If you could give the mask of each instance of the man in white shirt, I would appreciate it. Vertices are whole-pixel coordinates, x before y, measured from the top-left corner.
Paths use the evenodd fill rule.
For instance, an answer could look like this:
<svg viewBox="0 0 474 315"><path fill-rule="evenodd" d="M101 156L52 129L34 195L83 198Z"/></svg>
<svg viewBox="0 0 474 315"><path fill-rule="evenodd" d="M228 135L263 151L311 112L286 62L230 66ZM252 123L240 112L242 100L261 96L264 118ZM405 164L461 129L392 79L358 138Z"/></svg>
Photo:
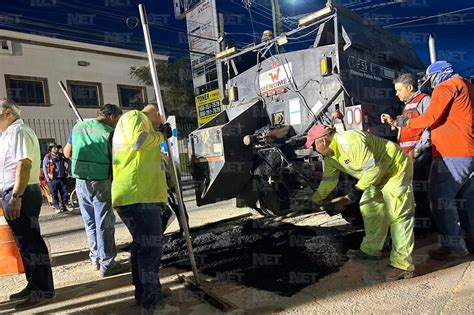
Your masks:
<svg viewBox="0 0 474 315"><path fill-rule="evenodd" d="M14 308L18 311L38 306L53 300L55 294L50 259L47 247L41 235L38 219L42 203L42 198L39 185L40 163L40 153L38 140L33 130L24 124L20 116L20 111L18 107L13 101L6 99L0 99L0 195L4 216L12 231L16 241L19 246L28 285L21 291L10 296L10 300L25 300Z"/></svg>

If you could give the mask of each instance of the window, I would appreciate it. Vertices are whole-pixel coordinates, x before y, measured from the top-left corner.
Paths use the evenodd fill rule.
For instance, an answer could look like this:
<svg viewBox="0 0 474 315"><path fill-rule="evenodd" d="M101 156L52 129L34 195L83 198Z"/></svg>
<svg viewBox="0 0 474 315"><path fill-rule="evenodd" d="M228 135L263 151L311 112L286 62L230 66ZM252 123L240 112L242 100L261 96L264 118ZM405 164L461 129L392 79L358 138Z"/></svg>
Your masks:
<svg viewBox="0 0 474 315"><path fill-rule="evenodd" d="M104 104L103 99L102 87L101 83L93 82L76 81L72 81L68 80L67 83L69 92L75 105L78 107L100 107Z"/></svg>
<svg viewBox="0 0 474 315"><path fill-rule="evenodd" d="M147 102L146 91L144 87L137 86L121 85L117 85L119 98L119 106L126 108L131 108L140 109L144 107Z"/></svg>
<svg viewBox="0 0 474 315"><path fill-rule="evenodd" d="M11 75L5 74L5 79L8 98L9 97L14 100L17 104L22 105L31 105L35 106L40 105L50 105L49 93L48 88L48 83L46 78L23 76Z"/></svg>

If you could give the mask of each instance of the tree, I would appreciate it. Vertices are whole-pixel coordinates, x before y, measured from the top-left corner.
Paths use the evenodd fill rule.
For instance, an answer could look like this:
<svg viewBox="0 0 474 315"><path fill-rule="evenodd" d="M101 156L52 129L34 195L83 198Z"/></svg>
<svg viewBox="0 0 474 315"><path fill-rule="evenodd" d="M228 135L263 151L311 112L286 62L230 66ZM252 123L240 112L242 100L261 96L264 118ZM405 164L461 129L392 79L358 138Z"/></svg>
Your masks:
<svg viewBox="0 0 474 315"><path fill-rule="evenodd" d="M174 63L170 63L160 62L156 64L163 102L167 115L174 115L185 120L196 120L196 113L193 89L192 74L189 59L185 58L180 58ZM152 79L149 66L136 67L132 65L129 74L132 79L136 79L139 84L143 84L149 86L153 85Z"/></svg>

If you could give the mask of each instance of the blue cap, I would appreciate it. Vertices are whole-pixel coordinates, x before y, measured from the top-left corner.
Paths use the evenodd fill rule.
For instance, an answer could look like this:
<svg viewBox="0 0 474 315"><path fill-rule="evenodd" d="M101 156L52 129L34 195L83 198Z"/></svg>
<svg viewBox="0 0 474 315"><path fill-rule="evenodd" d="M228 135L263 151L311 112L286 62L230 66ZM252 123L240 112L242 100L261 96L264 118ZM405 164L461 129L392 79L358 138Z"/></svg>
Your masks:
<svg viewBox="0 0 474 315"><path fill-rule="evenodd" d="M449 62L445 61L437 61L433 63L427 68L426 73L427 76L430 76L435 73L443 72L448 69L452 69L454 67Z"/></svg>
<svg viewBox="0 0 474 315"><path fill-rule="evenodd" d="M424 84L430 82L432 87L437 87L441 83L447 80L456 75L453 68L452 64L451 64L446 61L436 61L429 66L426 71L426 80Z"/></svg>

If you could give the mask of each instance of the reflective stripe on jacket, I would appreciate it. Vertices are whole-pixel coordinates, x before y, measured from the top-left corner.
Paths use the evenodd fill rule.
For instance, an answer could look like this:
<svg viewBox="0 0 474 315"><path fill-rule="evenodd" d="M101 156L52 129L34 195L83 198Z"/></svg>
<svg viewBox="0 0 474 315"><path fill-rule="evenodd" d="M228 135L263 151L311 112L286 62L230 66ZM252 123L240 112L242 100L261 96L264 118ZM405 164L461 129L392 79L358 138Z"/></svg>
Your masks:
<svg viewBox="0 0 474 315"><path fill-rule="evenodd" d="M404 171L409 160L407 155L402 151L398 145L388 140L373 135L364 131L354 130L336 132L329 147L335 152L333 156L324 158L323 178L312 200L319 203L327 197L336 187L339 179L340 171L348 174L358 179L356 187L361 190L365 190L372 186L382 186L392 177L397 176ZM397 196L405 192L408 187L400 186L392 193Z"/></svg>
<svg viewBox="0 0 474 315"><path fill-rule="evenodd" d="M424 130L423 128L401 128L400 132L399 143L400 147L407 153L414 149L418 141L419 141ZM420 114L417 109L419 103L423 98L427 96L427 94L421 93L415 97L409 102L405 106L403 111L403 115L409 119L418 117Z"/></svg>
<svg viewBox="0 0 474 315"><path fill-rule="evenodd" d="M114 207L134 204L139 203L163 203L167 202L167 187L164 167L161 161L161 156L160 145L165 139L162 133L154 131L151 121L141 112L136 110L132 110L123 115L120 119L116 127L113 138L113 166L112 201ZM136 144L140 141L140 145Z"/></svg>

